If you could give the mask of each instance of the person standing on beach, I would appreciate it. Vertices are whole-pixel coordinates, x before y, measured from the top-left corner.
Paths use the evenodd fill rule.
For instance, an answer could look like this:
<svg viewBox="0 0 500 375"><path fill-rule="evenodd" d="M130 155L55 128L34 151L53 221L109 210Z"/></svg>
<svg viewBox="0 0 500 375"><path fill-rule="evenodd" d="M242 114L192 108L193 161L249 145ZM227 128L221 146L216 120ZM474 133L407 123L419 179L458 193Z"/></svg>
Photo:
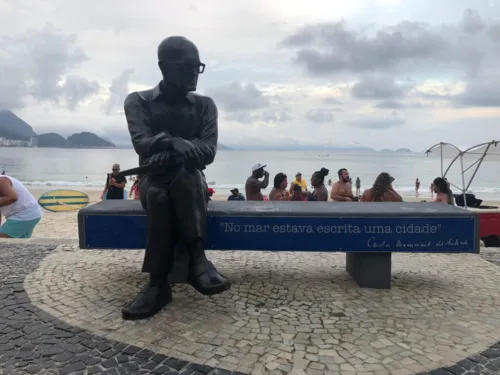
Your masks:
<svg viewBox="0 0 500 375"><path fill-rule="evenodd" d="M347 169L341 168L338 173L339 180L333 184L330 196L333 201L340 201L345 202L354 201L355 199L353 195L352 188L350 181L349 173Z"/></svg>
<svg viewBox="0 0 500 375"><path fill-rule="evenodd" d="M107 178L103 192L101 196L101 200L107 199L108 200L125 199L124 193L124 189L127 181L126 177L119 175L120 171L120 164L113 164L112 169L112 173L107 175Z"/></svg>
<svg viewBox="0 0 500 375"><path fill-rule="evenodd" d="M290 194L287 190L287 186L288 184L287 179L287 175L283 173L279 172L274 178L274 186L272 190L269 195L269 200L271 201L282 200L290 200Z"/></svg>
<svg viewBox="0 0 500 375"><path fill-rule="evenodd" d="M429 190L430 190L430 197L432 201L434 198L434 183L431 183Z"/></svg>
<svg viewBox="0 0 500 375"><path fill-rule="evenodd" d="M245 189L246 199L249 201L263 201L264 199L260 189L266 189L269 184L269 173L263 169L267 166L259 163L252 167L252 174L247 180L245 185ZM259 179L263 177L265 178L261 181Z"/></svg>
<svg viewBox="0 0 500 375"><path fill-rule="evenodd" d="M356 197L360 197L361 194L360 193L361 184L360 179L358 176L355 183L356 191Z"/></svg>
<svg viewBox="0 0 500 375"><path fill-rule="evenodd" d="M37 201L21 182L12 177L2 174L0 178L0 225L1 223L2 215L6 217L6 221L0 227L0 238L30 238L36 225L38 224L42 216L42 211Z"/></svg>
<svg viewBox="0 0 500 375"><path fill-rule="evenodd" d="M328 191L324 184L325 177L329 174L329 170L325 168L321 168L322 170L314 172L311 178L311 186L313 187L313 191L307 197L307 201L328 201Z"/></svg>
<svg viewBox="0 0 500 375"><path fill-rule="evenodd" d="M289 192L291 194L295 191L294 186L297 185L301 187L301 189L303 192L307 192L307 185L305 180L303 179L302 178L302 173L298 172L295 176L295 178L292 183L291 183Z"/></svg>
<svg viewBox="0 0 500 375"><path fill-rule="evenodd" d="M420 183L419 179L417 178L415 182L415 193L417 199L419 197L419 193Z"/></svg>
<svg viewBox="0 0 500 375"><path fill-rule="evenodd" d="M215 194L215 190L213 188L209 187L207 191L208 197L209 202L211 200L213 199L211 197Z"/></svg>
<svg viewBox="0 0 500 375"><path fill-rule="evenodd" d="M132 194L134 196L133 198L134 200L138 200L140 199L139 188L140 177L141 176L137 175L132 186L129 194L129 198L132 198ZM132 180L131 178L130 180Z"/></svg>

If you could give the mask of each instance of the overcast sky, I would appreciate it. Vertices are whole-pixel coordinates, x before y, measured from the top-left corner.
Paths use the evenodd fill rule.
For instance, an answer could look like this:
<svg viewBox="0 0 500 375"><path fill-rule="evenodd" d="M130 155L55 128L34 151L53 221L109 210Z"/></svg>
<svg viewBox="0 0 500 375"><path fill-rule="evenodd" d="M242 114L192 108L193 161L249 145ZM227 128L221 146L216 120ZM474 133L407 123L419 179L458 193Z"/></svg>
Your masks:
<svg viewBox="0 0 500 375"><path fill-rule="evenodd" d="M155 86L161 78L156 59L156 47L162 39L171 35L184 35L196 44L207 69L200 77L198 92L213 97L219 109L220 142L231 145L292 144L296 142L329 145L362 145L379 149L403 147L422 150L442 140L465 146L500 138L500 2L493 0L385 0L375 1L211 0L199 1L145 0L141 2L117 0L2 0L0 4L0 109L9 109L33 126L36 132L56 131L62 134L85 130L108 136L117 143L127 142L128 136L122 104L127 93Z"/></svg>

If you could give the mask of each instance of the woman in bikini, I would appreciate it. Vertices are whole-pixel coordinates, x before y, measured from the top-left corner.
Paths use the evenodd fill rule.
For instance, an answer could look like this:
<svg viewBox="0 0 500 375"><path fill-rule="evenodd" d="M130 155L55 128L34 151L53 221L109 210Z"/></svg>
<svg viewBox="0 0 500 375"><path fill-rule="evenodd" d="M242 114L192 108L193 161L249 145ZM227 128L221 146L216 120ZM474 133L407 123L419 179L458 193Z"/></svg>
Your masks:
<svg viewBox="0 0 500 375"><path fill-rule="evenodd" d="M329 174L329 170L325 168L321 168L321 170L314 172L311 178L311 186L314 188L310 195L307 197L307 201L328 201L328 191L324 184L325 177Z"/></svg>
<svg viewBox="0 0 500 375"><path fill-rule="evenodd" d="M272 190L269 195L269 201L284 200L290 200L290 195L288 191L287 190L287 176L283 173L278 173L274 178L274 186Z"/></svg>
<svg viewBox="0 0 500 375"><path fill-rule="evenodd" d="M454 205L454 201L453 196L448 183L444 178L439 177L433 180L433 187L434 191L436 194L436 199L433 201L439 203L444 203Z"/></svg>

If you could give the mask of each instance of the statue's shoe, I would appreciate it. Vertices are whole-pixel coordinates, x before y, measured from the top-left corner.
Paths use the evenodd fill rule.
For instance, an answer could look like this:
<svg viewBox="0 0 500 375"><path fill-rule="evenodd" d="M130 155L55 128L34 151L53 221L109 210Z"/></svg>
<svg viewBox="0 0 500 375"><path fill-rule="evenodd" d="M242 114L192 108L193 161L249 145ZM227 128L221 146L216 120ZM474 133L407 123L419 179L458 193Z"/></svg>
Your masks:
<svg viewBox="0 0 500 375"><path fill-rule="evenodd" d="M150 280L147 285L145 285L139 294L128 304L122 309L122 318L126 320L136 320L145 319L151 317L160 311L172 301L172 292L170 286L167 281Z"/></svg>
<svg viewBox="0 0 500 375"><path fill-rule="evenodd" d="M219 273L211 262L207 260L205 262L193 265L189 268L188 279L189 284L202 294L207 295L213 295L218 294L230 289L231 285L229 279Z"/></svg>

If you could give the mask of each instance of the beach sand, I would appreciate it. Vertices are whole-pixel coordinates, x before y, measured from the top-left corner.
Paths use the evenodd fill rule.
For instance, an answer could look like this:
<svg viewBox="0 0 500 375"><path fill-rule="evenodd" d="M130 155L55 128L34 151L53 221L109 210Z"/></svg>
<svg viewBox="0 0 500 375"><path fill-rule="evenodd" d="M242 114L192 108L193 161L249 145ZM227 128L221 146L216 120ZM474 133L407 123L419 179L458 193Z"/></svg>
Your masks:
<svg viewBox="0 0 500 375"><path fill-rule="evenodd" d="M77 215L78 211L68 212L63 212L55 213L44 210L42 219L35 229L32 238L43 239L66 239L74 241L74 240L78 239L78 232ZM90 191L83 191L89 196L91 204L94 204L100 201L101 191L89 190ZM406 202L419 202L422 200L430 201L430 197L422 196L418 199L411 197L403 197ZM30 191L36 199L42 194L49 189L32 189L31 187ZM500 201L487 201L482 203L485 205L500 207ZM211 197L214 200L226 200L228 196L219 195L215 195Z"/></svg>

